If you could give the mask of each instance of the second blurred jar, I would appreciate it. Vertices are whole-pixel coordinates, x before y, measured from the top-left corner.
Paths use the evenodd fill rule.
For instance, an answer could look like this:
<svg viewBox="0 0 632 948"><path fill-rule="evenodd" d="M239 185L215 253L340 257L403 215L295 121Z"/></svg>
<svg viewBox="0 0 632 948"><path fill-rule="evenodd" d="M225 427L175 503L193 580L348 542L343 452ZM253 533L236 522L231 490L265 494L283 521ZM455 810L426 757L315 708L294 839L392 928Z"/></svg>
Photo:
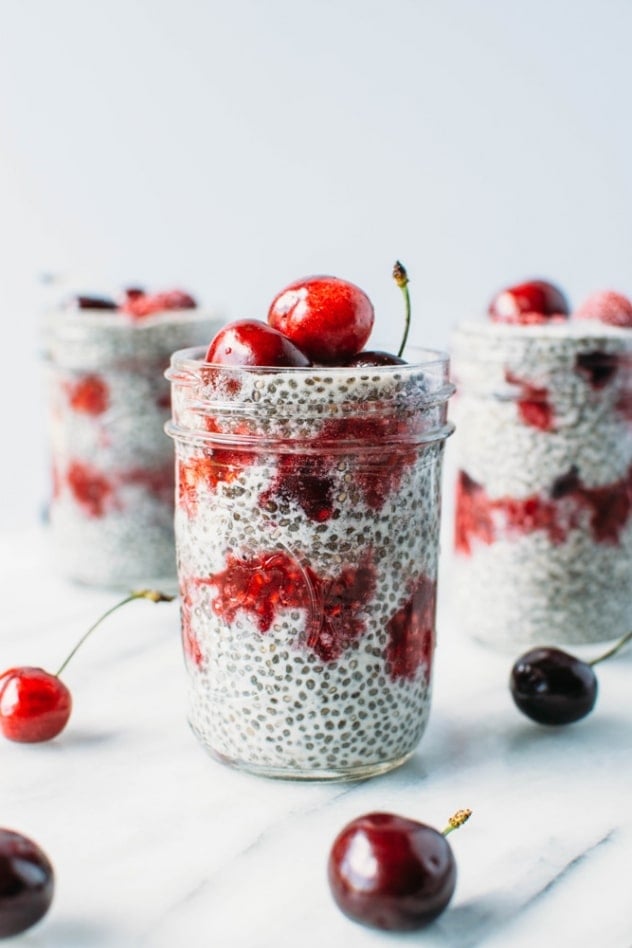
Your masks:
<svg viewBox="0 0 632 948"><path fill-rule="evenodd" d="M70 304L47 312L44 324L44 354L47 370L52 483L50 518L55 566L64 577L95 586L126 587L174 579L176 572L173 526L174 498L174 466L172 445L162 429L170 413L169 386L163 375L172 352L183 345L206 343L220 326L185 293L146 294L136 290L121 304L92 297L76 297Z"/></svg>
<svg viewBox="0 0 632 948"><path fill-rule="evenodd" d="M478 639L502 647L539 644L599 642L616 638L632 628L632 331L592 321L558 325L516 326L472 322L459 327L452 340L453 371L457 389L454 405L457 488L455 515L455 592L461 629Z"/></svg>

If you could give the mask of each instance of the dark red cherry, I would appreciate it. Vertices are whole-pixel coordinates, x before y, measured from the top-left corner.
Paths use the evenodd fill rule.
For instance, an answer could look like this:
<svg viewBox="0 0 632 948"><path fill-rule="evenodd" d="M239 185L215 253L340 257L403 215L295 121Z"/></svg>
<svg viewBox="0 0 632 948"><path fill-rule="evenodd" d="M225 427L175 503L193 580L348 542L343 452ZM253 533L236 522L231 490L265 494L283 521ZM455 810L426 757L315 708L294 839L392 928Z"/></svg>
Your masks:
<svg viewBox="0 0 632 948"><path fill-rule="evenodd" d="M86 295L77 295L72 301L75 307L81 310L103 310L112 311L117 310L118 306L114 300L109 298Z"/></svg>
<svg viewBox="0 0 632 948"><path fill-rule="evenodd" d="M258 320L237 320L226 325L215 335L208 348L205 359L206 362L223 365L246 366L306 367L311 365L310 359L283 334L270 326Z"/></svg>
<svg viewBox="0 0 632 948"><path fill-rule="evenodd" d="M377 350L363 350L346 362L346 365L350 367L375 367L406 364L405 360L388 352Z"/></svg>
<svg viewBox="0 0 632 948"><path fill-rule="evenodd" d="M281 332L314 361L326 364L343 364L352 356L361 351L368 339L374 323L374 308L368 296L356 285L336 277L326 276L313 276L292 282L273 299L268 312L268 322L272 327Z"/></svg>
<svg viewBox="0 0 632 948"><path fill-rule="evenodd" d="M8 670L0 678L0 729L5 737L15 742L28 743L47 741L58 735L66 726L72 710L72 700L69 690L58 677L36 667L21 667Z"/></svg>
<svg viewBox="0 0 632 948"><path fill-rule="evenodd" d="M54 871L49 859L43 851L35 842L19 833L0 827L0 938L7 938L25 931L39 921L46 913L52 901L54 890Z"/></svg>
<svg viewBox="0 0 632 948"><path fill-rule="evenodd" d="M538 723L548 725L563 725L577 721L589 714L595 705L598 691L597 678L591 665L557 648L549 647L539 647L525 653L513 665L510 677L510 689L514 702L523 713Z"/></svg>
<svg viewBox="0 0 632 948"><path fill-rule="evenodd" d="M428 825L390 813L374 812L353 820L337 835L330 852L328 866L328 880L334 900L343 913L355 921L381 929L403 931L423 928L443 912L453 895L456 881L456 864L451 848L444 835Z"/></svg>
<svg viewBox="0 0 632 948"><path fill-rule="evenodd" d="M532 324L545 323L554 320L558 321L567 318L569 313L569 305L562 291L552 283L544 280L533 280L504 289L494 296L487 310L492 321L513 324Z"/></svg>

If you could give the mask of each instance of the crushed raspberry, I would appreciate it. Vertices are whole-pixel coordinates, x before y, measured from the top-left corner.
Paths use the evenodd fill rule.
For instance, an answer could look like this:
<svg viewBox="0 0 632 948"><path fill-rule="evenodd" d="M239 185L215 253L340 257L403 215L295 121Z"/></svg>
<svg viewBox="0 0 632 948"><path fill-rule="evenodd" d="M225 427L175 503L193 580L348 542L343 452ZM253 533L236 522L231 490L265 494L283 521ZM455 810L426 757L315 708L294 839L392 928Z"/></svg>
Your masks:
<svg viewBox="0 0 632 948"><path fill-rule="evenodd" d="M591 511L591 528L596 542L618 543L622 532L632 512L632 466L626 477L615 483L601 487L593 488L579 488L577 492L578 500Z"/></svg>
<svg viewBox="0 0 632 948"><path fill-rule="evenodd" d="M574 314L574 318L596 320L615 326L632 328L632 301L622 294L612 291L602 291L591 294Z"/></svg>
<svg viewBox="0 0 632 948"><path fill-rule="evenodd" d="M261 633L269 632L278 608L308 609L311 601L310 592L303 570L295 560L282 551L243 558L228 552L226 569L202 582L217 588L218 594L213 600L213 606L216 612L230 623L234 622L238 610L244 610L254 617Z"/></svg>
<svg viewBox="0 0 632 948"><path fill-rule="evenodd" d="M588 510L590 515L589 526L595 543L619 543L622 532L632 512L632 466L624 478L601 487L586 487L580 481L577 470L574 466L567 474L554 481L549 496L532 495L521 499L506 497L490 499L482 487L461 471L457 482L455 547L458 552L468 554L472 552L472 544L475 539L489 545L500 537L529 534L540 529L546 531L552 543L559 544L566 540L571 530L580 527L582 511Z"/></svg>
<svg viewBox="0 0 632 948"><path fill-rule="evenodd" d="M391 666L391 678L396 679L412 679L417 669L423 664L429 671L431 665L435 636L436 583L424 575L420 577L409 599L390 620L387 625L388 639L386 657Z"/></svg>
<svg viewBox="0 0 632 948"><path fill-rule="evenodd" d="M197 304L194 298L184 291L178 290L165 291L167 292L145 293L141 291L127 292L126 296L120 307L120 310L136 318L142 318L154 314L167 311L185 310L195 308Z"/></svg>
<svg viewBox="0 0 632 948"><path fill-rule="evenodd" d="M67 472L67 481L70 489L75 499L90 516L99 517L104 515L107 503L112 494L112 486L105 476L95 469L75 460L70 465Z"/></svg>
<svg viewBox="0 0 632 948"><path fill-rule="evenodd" d="M362 616L363 608L375 591L375 571L370 554L365 556L358 566L346 566L340 574L332 579L317 576L310 569L310 577L318 597L322 604L322 619L318 628L313 628L308 637L307 644L323 662L328 662L337 659L365 632L365 626Z"/></svg>
<svg viewBox="0 0 632 948"><path fill-rule="evenodd" d="M337 442L348 440L367 444L376 447L393 438L396 433L404 436L404 443L397 447L390 445L380 452L367 452L363 459L361 455L358 467L354 474L354 479L363 494L366 505L371 509L377 511L381 510L389 496L399 488L404 470L415 461L418 449L405 443L406 436L410 436L411 432L405 420L394 422L392 418L368 418L333 419L325 423L319 440ZM335 464L333 456L330 463Z"/></svg>
<svg viewBox="0 0 632 948"><path fill-rule="evenodd" d="M162 499L167 503L172 502L174 490L175 473L173 466L171 463L159 469L137 468L120 473L117 479L122 485L135 485L143 487L151 494Z"/></svg>
<svg viewBox="0 0 632 948"><path fill-rule="evenodd" d="M69 383L67 387L69 403L73 409L77 412L96 416L103 413L107 409L109 401L109 392L108 387L101 377L95 374L88 374L75 383Z"/></svg>
<svg viewBox="0 0 632 948"><path fill-rule="evenodd" d="M524 424L546 432L553 429L553 412L551 404L548 400L549 396L548 389L542 386L538 386L518 377L511 370L506 370L505 377L507 383L518 386L520 390L517 400L517 407L519 415Z"/></svg>
<svg viewBox="0 0 632 948"><path fill-rule="evenodd" d="M486 544L492 543L494 539L494 527L489 500L482 486L468 475L464 470L458 472L456 491L455 532L455 547L457 551L466 554L470 554L472 550L471 544L473 537Z"/></svg>
<svg viewBox="0 0 632 948"><path fill-rule="evenodd" d="M228 553L226 570L198 583L216 587L217 594L213 601L215 612L232 623L240 609L254 617L260 632L265 633L270 629L279 609L288 608L307 610L309 615L309 629L306 644L322 661L329 662L339 657L365 630L362 612L366 602L375 590L375 572L370 554L357 566L346 566L338 576L331 578L319 576L308 567L302 568L296 560L282 550L244 558Z"/></svg>
<svg viewBox="0 0 632 948"><path fill-rule="evenodd" d="M229 449L215 448L209 453L202 456L179 461L177 467L177 503L191 518L197 512L198 492L201 486L214 491L220 483L228 484L236 478L244 467L254 461L253 452L240 452Z"/></svg>
<svg viewBox="0 0 632 948"><path fill-rule="evenodd" d="M288 502L294 501L302 508L308 518L316 522L324 522L330 519L333 513L333 500L334 482L327 474L334 459L326 459L321 456L284 454L279 457L277 472L271 485L260 497L260 504L264 507L278 498Z"/></svg>
<svg viewBox="0 0 632 948"><path fill-rule="evenodd" d="M604 388L611 380L615 374L619 365L618 355L599 351L578 354L576 360L576 368L579 373L584 376L592 387L597 390Z"/></svg>

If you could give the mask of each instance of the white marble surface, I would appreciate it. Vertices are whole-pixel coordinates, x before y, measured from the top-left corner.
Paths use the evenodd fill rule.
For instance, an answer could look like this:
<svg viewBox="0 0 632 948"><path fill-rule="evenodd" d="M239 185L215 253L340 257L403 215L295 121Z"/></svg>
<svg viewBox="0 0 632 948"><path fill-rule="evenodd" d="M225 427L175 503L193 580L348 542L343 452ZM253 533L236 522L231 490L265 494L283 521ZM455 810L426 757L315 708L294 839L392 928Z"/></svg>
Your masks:
<svg viewBox="0 0 632 948"><path fill-rule="evenodd" d="M632 910L629 883L632 854L632 649L599 667L600 694L595 712L581 723L559 730L542 729L519 715L510 698L506 681L512 659L463 640L449 619L449 565L444 567L433 707L429 727L414 758L397 772L359 784L304 784L270 781L239 773L210 760L191 734L184 718L184 670L180 652L177 604L131 603L100 628L70 665L64 678L74 694L74 712L66 731L52 743L37 745L0 744L0 824L32 836L48 853L56 868L57 892L49 914L31 931L5 943L41 948L302 948L383 946L407 943L439 948L550 946L557 948L631 948ZM452 811L467 806L474 810L469 824L450 837L459 869L458 887L449 909L425 932L402 936L375 932L352 923L337 911L326 887L325 866L330 843L347 820L376 808L398 812L442 827ZM53 671L86 627L117 599L116 594L79 589L53 577L45 530L5 535L0 541L3 617L0 632L0 665L35 664Z"/></svg>

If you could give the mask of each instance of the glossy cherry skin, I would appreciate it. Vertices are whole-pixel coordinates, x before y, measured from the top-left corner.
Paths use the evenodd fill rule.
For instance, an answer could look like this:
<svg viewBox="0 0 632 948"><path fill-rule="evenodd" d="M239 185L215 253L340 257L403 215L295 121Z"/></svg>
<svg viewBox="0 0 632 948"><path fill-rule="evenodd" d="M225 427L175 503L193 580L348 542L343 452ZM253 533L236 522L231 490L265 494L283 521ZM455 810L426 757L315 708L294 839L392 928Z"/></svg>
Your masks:
<svg viewBox="0 0 632 948"><path fill-rule="evenodd" d="M360 288L349 282L336 277L326 276L313 276L293 282L278 294L271 303L268 314L268 321L270 325L285 335L313 360L325 364L343 364L351 357L361 351L368 339L374 324L374 308L367 295Z"/></svg>
<svg viewBox="0 0 632 948"><path fill-rule="evenodd" d="M298 367L309 367L312 363L308 357L284 335L265 323L257 320L238 320L228 324L218 331L209 346L205 358L206 362L223 365Z"/></svg>
<svg viewBox="0 0 632 948"><path fill-rule="evenodd" d="M15 742L32 743L47 741L58 735L66 726L72 710L72 698L66 685L56 676L36 667L17 667L4 672L0 678L0 729L5 737Z"/></svg>
<svg viewBox="0 0 632 948"><path fill-rule="evenodd" d="M52 901L54 890L54 871L49 859L40 847L30 839L19 833L0 827L0 938L5 938L21 933L35 924L45 915Z"/></svg>
<svg viewBox="0 0 632 948"><path fill-rule="evenodd" d="M488 308L488 313L492 321L513 324L532 324L545 323L553 319L557 321L567 318L569 313L569 305L562 291L552 283L544 280L533 280L507 288L499 292L491 301Z"/></svg>
<svg viewBox="0 0 632 948"><path fill-rule="evenodd" d="M572 723L586 716L594 708L598 691L597 679L593 668L587 663L559 649L551 647L539 647L525 653L513 664L510 677L510 689L514 702L523 713L538 723L548 725L562 725Z"/></svg>
<svg viewBox="0 0 632 948"><path fill-rule="evenodd" d="M420 929L432 922L447 906L453 894L456 882L456 865L450 845L442 834L428 825L390 813L374 812L355 819L342 830L333 843L328 860L328 880L335 902L345 915L359 923L385 930L404 931Z"/></svg>
<svg viewBox="0 0 632 948"><path fill-rule="evenodd" d="M392 365L401 365L406 364L405 360L397 356L387 352L379 350L363 350L346 362L346 365L350 367L376 367Z"/></svg>
<svg viewBox="0 0 632 948"><path fill-rule="evenodd" d="M146 293L138 288L132 287L126 291L124 299L120 307L122 311L136 318L141 318L162 312L186 310L196 308L196 301L192 296L184 291L176 289L154 293Z"/></svg>

